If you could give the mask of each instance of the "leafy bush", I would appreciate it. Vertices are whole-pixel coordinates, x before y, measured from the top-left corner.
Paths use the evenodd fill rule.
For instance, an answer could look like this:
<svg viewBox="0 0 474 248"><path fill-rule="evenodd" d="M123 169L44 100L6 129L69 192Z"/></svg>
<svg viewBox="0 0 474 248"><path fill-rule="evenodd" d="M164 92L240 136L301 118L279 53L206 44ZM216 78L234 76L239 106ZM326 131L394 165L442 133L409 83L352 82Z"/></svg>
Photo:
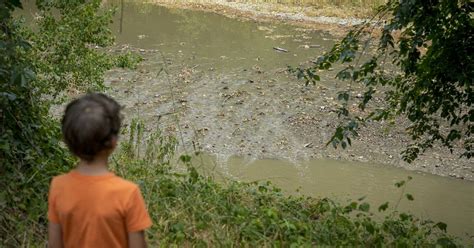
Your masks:
<svg viewBox="0 0 474 248"><path fill-rule="evenodd" d="M115 59L115 66L122 68L125 68L136 69L137 65L143 60L143 58L137 54L130 52L126 52L128 53L118 55Z"/></svg>
<svg viewBox="0 0 474 248"><path fill-rule="evenodd" d="M63 0L37 1L39 16L35 30L30 28L19 20L13 18L11 12L16 8L22 8L19 0L8 0L0 2L0 79L0 175L0 227L0 246L18 247L26 241L36 243L44 240L46 223L47 191L51 177L69 169L74 161L67 151L60 144L61 137L58 122L49 115L50 105L61 103L68 95L91 90L103 89L103 73L113 66L113 58L104 52L100 48L111 44L113 40L108 25L114 12L100 9L100 1L67 1Z"/></svg>

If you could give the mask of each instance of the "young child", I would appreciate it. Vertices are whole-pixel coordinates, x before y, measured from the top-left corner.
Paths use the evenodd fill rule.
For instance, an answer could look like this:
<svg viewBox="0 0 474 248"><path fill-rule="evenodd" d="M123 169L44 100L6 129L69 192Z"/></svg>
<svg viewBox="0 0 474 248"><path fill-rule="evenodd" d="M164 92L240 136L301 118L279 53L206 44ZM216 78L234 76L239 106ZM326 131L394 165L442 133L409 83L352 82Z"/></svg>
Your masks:
<svg viewBox="0 0 474 248"><path fill-rule="evenodd" d="M66 174L54 177L51 184L48 202L49 236L49 247L88 247L92 248L115 247L146 247L144 229L149 228L152 224L138 186L115 175L107 169L108 158L116 147L121 121L119 104L111 98L103 94L88 94L73 101L67 106L62 122L62 130L65 142L72 153L80 159L77 168Z"/></svg>

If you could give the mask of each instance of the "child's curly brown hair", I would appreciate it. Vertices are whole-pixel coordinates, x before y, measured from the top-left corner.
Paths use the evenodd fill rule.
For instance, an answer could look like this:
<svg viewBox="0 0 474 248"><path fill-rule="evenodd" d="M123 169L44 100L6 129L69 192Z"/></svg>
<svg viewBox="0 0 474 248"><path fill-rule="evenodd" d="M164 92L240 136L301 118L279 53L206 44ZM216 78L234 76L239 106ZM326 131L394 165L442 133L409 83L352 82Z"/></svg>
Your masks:
<svg viewBox="0 0 474 248"><path fill-rule="evenodd" d="M93 161L97 154L104 150L108 149L112 147L112 140L118 136L121 125L120 105L112 98L100 93L91 93L78 98L67 105L62 121L62 131L64 140L71 152L80 158L89 161Z"/></svg>

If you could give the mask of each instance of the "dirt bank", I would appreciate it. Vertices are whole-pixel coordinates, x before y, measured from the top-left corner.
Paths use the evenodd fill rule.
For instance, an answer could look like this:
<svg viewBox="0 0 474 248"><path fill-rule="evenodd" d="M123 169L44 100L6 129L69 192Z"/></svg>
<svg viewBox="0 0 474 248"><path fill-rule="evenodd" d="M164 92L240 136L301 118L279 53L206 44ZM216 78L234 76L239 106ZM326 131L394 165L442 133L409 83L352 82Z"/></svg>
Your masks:
<svg viewBox="0 0 474 248"><path fill-rule="evenodd" d="M356 16L358 12L353 10L331 7L319 8L304 6L291 6L279 4L263 3L246 3L222 0L200 1L182 1L160 0L148 0L147 2L168 7L189 9L205 11L221 14L228 17L233 18L263 22L282 21L286 23L309 28L327 31L334 35L343 35L351 26L363 23L365 19L352 17L348 15Z"/></svg>

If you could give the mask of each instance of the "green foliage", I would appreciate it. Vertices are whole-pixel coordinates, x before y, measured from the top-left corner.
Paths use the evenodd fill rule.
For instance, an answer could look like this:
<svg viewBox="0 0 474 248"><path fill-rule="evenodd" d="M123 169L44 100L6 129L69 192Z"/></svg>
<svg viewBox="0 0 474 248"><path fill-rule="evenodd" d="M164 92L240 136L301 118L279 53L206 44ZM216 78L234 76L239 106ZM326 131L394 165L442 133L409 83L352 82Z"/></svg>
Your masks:
<svg viewBox="0 0 474 248"><path fill-rule="evenodd" d="M61 0L45 1L37 1L40 14L34 30L12 17L11 12L16 8L22 8L18 0L9 0L0 2L0 68L0 175L0 186L2 190L0 197L0 246L18 247L27 240L34 243L44 239L46 222L47 194L50 178L72 167L73 159L60 143L61 137L58 122L49 115L50 105L59 103L69 93L103 88L103 73L113 65L112 58L97 48L109 45L112 41L108 27L113 12L99 10L100 1L65 1Z"/></svg>
<svg viewBox="0 0 474 248"><path fill-rule="evenodd" d="M327 70L337 63L345 65L335 78L361 84L366 90L361 97L353 97L352 87L340 93L338 98L343 104L339 111L341 123L330 141L334 146L350 144L349 137L357 135L357 128L367 121L391 120L400 115L405 116L411 123L408 131L413 141L403 153L404 160L412 162L419 154L432 147L435 142L439 142L453 152L453 146L459 143L464 147L462 156L470 158L474 155L473 150L474 141L471 135L474 131L474 86L473 82L474 74L474 24L472 13L474 6L471 0L441 0L425 1L419 0L405 1L391 0L378 9L378 14L371 20L351 31L329 51L308 67L291 69L298 77L305 80L306 84L315 83L320 80L318 75L319 70ZM376 94L384 94L385 104L364 113ZM381 33L375 45L376 50L375 55L367 55L367 50L372 48L372 32L379 28ZM350 102L357 103L362 113L351 113L348 107ZM396 70L389 70L395 66Z"/></svg>
<svg viewBox="0 0 474 248"><path fill-rule="evenodd" d="M29 37L34 45L35 57L35 65L39 72L39 78L45 90L44 94L56 97L65 92L99 91L104 89L103 80L104 73L113 66L112 57L100 48L113 44L113 37L109 27L114 11L100 9L100 1L68 1L56 0L54 1L38 1L37 4L40 10L40 17L37 22L39 28L37 32L32 33Z"/></svg>
<svg viewBox="0 0 474 248"><path fill-rule="evenodd" d="M143 59L140 55L133 53L129 52L127 53L121 54L116 57L115 60L115 66L122 68L136 69L139 62L140 63Z"/></svg>
<svg viewBox="0 0 474 248"><path fill-rule="evenodd" d="M327 198L319 199L302 196L287 196L269 182L244 183L233 181L218 183L211 178L202 176L193 165L194 157L188 155L174 156L175 138L166 137L158 131L152 133L144 132L144 125L133 120L129 130L129 140L122 140L120 149L114 155L114 169L118 175L136 182L140 185L154 224L147 234L152 247L158 246L167 247L231 247L235 246L244 247L309 247L320 246L379 247L383 246L396 247L423 247L430 246L449 247L458 245L458 241L446 234L446 224L420 220L409 214L391 211L381 220L374 218L369 204L363 201L364 197L343 206ZM169 167L173 159L179 160L183 166L182 170L176 167ZM388 210L388 202L378 207L379 211ZM156 151L157 147L161 147L156 155L148 155L148 152Z"/></svg>

